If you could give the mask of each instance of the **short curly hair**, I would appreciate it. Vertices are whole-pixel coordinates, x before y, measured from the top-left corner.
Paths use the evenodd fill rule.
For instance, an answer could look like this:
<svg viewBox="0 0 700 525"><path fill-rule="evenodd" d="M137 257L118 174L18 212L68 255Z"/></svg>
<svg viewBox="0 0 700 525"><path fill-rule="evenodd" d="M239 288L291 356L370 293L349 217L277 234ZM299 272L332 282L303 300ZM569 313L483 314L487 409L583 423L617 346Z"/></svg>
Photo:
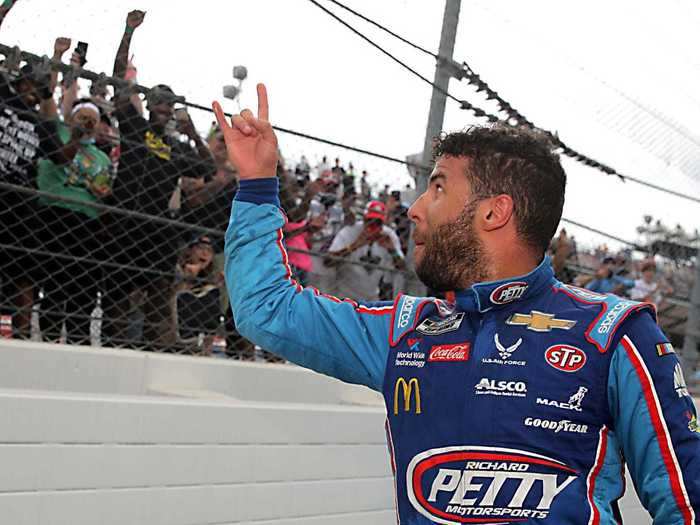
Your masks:
<svg viewBox="0 0 700 525"><path fill-rule="evenodd" d="M474 198L482 198L503 194L509 195L513 200L517 231L524 242L536 249L545 252L556 232L563 210L566 181L566 175L561 165L558 154L554 151L554 143L547 134L524 127L498 123L491 126L473 126L461 131L441 135L434 144L433 155L435 159L441 156L468 157L471 161L465 174L469 181Z"/></svg>

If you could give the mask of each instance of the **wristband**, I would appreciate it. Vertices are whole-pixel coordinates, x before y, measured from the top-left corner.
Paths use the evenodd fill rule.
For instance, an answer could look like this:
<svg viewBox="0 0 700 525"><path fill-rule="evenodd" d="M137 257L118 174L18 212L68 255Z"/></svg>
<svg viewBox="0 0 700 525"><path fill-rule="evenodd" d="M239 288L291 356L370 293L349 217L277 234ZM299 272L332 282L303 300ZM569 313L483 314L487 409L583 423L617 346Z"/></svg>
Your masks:
<svg viewBox="0 0 700 525"><path fill-rule="evenodd" d="M134 28L130 27L131 26L126 25L125 30L125 34L130 35L134 32Z"/></svg>

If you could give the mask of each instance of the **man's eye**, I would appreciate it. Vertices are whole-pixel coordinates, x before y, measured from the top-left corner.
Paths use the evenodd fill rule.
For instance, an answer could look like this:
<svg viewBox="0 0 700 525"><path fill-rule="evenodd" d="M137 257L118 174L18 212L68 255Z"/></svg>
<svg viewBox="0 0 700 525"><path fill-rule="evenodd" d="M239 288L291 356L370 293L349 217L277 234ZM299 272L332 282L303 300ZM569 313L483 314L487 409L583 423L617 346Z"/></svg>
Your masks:
<svg viewBox="0 0 700 525"><path fill-rule="evenodd" d="M436 183L435 186L437 192L441 192L444 191L444 188L442 184L438 183Z"/></svg>

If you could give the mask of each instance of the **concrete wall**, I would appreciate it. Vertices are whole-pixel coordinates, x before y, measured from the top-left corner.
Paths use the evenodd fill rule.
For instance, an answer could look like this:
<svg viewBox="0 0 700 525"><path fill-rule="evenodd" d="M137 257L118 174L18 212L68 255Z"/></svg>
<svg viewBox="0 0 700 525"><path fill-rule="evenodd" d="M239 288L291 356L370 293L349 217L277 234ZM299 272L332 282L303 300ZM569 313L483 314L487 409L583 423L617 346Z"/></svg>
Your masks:
<svg viewBox="0 0 700 525"><path fill-rule="evenodd" d="M0 340L0 525L174 525L275 524L386 525L395 523L393 491L384 434L384 409L379 396L365 388L355 387L288 365L257 364L119 350L95 349ZM622 503L626 520L639 525L651 523L630 487Z"/></svg>
<svg viewBox="0 0 700 525"><path fill-rule="evenodd" d="M281 365L261 365L124 351L81 349L3 341L0 351L0 523L11 525L128 525L203 525L247 523L389 524L394 520L392 488L383 428L384 412L377 396L365 389L345 385L298 368Z"/></svg>

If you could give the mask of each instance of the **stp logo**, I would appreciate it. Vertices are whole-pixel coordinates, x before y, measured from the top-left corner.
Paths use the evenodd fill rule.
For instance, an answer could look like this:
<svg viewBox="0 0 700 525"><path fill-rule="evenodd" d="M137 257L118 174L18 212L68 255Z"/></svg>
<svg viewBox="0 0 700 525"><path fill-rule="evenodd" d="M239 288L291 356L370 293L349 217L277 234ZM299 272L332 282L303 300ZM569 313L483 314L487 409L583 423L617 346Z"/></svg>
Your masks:
<svg viewBox="0 0 700 525"><path fill-rule="evenodd" d="M521 298L529 286L526 282L516 282L507 283L498 287L491 293L490 298L491 302L495 304L507 304Z"/></svg>
<svg viewBox="0 0 700 525"><path fill-rule="evenodd" d="M430 350L428 360L429 362L436 362L467 361L469 357L470 343L459 343L455 344L434 345Z"/></svg>
<svg viewBox="0 0 700 525"><path fill-rule="evenodd" d="M516 449L474 446L452 446L427 450L413 457L406 470L407 497L416 511L435 523L449 524L472 523L507 523L546 519L554 502L577 477L578 472L558 461L549 457Z"/></svg>
<svg viewBox="0 0 700 525"><path fill-rule="evenodd" d="M575 372L579 370L585 365L587 358L585 353L580 349L570 345L562 344L558 344L548 348L545 353L545 359L549 365L559 370L566 372Z"/></svg>

